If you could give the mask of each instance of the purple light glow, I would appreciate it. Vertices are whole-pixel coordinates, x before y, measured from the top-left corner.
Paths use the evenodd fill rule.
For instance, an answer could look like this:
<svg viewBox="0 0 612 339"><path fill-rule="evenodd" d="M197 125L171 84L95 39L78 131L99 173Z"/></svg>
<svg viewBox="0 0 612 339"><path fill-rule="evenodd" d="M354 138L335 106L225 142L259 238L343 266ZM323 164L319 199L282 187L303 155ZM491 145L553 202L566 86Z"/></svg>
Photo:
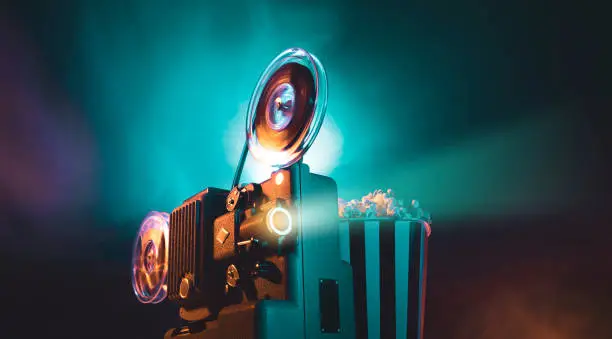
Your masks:
<svg viewBox="0 0 612 339"><path fill-rule="evenodd" d="M45 217L73 213L85 204L91 204L95 195L95 180L96 154L92 135L79 113L58 89L61 84L54 84L44 77L44 66L36 60L44 60L16 25L6 18L0 18L0 115L2 119L0 126L0 201L4 210L35 221Z"/></svg>

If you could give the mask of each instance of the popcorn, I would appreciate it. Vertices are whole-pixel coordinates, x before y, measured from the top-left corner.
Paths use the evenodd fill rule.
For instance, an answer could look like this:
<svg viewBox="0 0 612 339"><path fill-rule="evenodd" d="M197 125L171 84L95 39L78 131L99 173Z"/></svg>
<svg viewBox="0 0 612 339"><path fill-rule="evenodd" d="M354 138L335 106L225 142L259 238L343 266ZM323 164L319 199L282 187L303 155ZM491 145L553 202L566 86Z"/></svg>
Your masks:
<svg viewBox="0 0 612 339"><path fill-rule="evenodd" d="M384 191L379 189L364 196L360 199L355 199L348 201L342 199L338 199L339 209L339 216L342 218L365 218L388 217L393 217L399 219L420 219L425 221L431 225L431 218L430 214L424 211L417 200L411 200L408 208L404 207L403 201L395 198L394 192L390 189Z"/></svg>
<svg viewBox="0 0 612 339"><path fill-rule="evenodd" d="M378 207L376 204L373 204L369 205L365 212L366 218L372 218L377 216L378 215L377 211Z"/></svg>

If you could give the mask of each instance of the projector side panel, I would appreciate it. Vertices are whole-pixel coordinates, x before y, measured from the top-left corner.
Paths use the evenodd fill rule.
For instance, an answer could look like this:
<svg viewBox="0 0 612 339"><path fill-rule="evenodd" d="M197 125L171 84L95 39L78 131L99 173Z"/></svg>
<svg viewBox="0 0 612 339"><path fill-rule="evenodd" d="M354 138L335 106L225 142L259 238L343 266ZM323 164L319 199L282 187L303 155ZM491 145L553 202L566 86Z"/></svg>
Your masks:
<svg viewBox="0 0 612 339"><path fill-rule="evenodd" d="M291 167L293 201L299 208L296 223L298 230L296 249L288 257L287 273L289 298L285 301L271 300L260 301L256 307L257 338L262 339L306 338L310 339L323 338L331 336L340 339L355 339L352 269L349 264L341 258L337 208L337 188L335 182L330 178L309 173L308 166L299 164Z"/></svg>
<svg viewBox="0 0 612 339"><path fill-rule="evenodd" d="M327 338L334 329L329 323L334 321L334 311L329 310L337 306L338 314L338 323L335 329L337 333L333 337L342 338L355 338L355 329L352 270L349 264L341 259L338 221L337 188L335 181L327 177L309 173L307 166L300 166L301 172L301 212L304 282L304 305L306 338ZM337 299L335 306L328 303L330 296L334 292L325 292L326 288L321 286L329 280L335 281L337 285L337 297L330 297Z"/></svg>

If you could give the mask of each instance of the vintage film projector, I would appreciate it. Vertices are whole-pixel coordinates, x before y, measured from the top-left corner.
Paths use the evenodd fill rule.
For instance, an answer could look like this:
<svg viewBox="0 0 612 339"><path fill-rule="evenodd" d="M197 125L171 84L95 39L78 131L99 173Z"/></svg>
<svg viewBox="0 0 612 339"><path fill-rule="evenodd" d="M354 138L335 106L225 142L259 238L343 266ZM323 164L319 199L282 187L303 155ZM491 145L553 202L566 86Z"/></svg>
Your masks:
<svg viewBox="0 0 612 339"><path fill-rule="evenodd" d="M265 339L288 338L398 338L421 339L423 331L428 239L431 219L387 206L369 206L341 205L340 218L336 183L331 178L311 173L301 159L315 140L325 115L327 95L327 80L324 68L315 56L300 48L291 48L278 55L261 76L250 101L246 123L246 140L231 189L208 188L186 200L170 214L151 211L143 221L134 244L132 282L137 299L143 303L158 303L167 298L178 305L183 324L167 332L165 338L252 338ZM240 186L239 181L248 152L256 159L277 168L267 181Z"/></svg>
<svg viewBox="0 0 612 339"><path fill-rule="evenodd" d="M324 68L316 57L301 48L293 48L283 52L275 58L262 75L251 98L246 121L246 140L231 190L208 188L186 200L170 214L151 212L143 222L134 245L133 262L133 287L138 300L144 303L158 303L167 297L179 306L183 325L166 333L166 338L258 338L262 339L299 338L324 338L333 333L335 338L355 338L355 325L352 270L349 264L341 259L338 228L337 185L331 178L311 173L301 159L316 138L325 115L327 95L327 81ZM277 168L267 181L239 186L241 172L248 151L258 160Z"/></svg>

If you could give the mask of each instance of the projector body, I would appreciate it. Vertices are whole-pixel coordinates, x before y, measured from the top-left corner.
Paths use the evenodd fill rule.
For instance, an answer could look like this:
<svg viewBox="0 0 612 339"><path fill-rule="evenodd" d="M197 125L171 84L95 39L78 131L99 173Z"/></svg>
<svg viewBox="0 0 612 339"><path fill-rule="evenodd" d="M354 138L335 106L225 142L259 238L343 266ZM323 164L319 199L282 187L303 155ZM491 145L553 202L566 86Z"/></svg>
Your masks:
<svg viewBox="0 0 612 339"><path fill-rule="evenodd" d="M166 338L256 338L260 339L291 338L322 338L331 333L337 338L355 338L353 287L353 276L350 264L341 259L336 184L331 178L311 173L308 166L298 162L288 168L276 171L271 178L258 185L247 185L256 189L231 212L225 211L230 191L210 188L187 200L170 215L169 231L168 298L178 303L186 325L166 332ZM279 205L279 200L290 213L292 223L291 232L276 239L264 224L270 210Z"/></svg>

